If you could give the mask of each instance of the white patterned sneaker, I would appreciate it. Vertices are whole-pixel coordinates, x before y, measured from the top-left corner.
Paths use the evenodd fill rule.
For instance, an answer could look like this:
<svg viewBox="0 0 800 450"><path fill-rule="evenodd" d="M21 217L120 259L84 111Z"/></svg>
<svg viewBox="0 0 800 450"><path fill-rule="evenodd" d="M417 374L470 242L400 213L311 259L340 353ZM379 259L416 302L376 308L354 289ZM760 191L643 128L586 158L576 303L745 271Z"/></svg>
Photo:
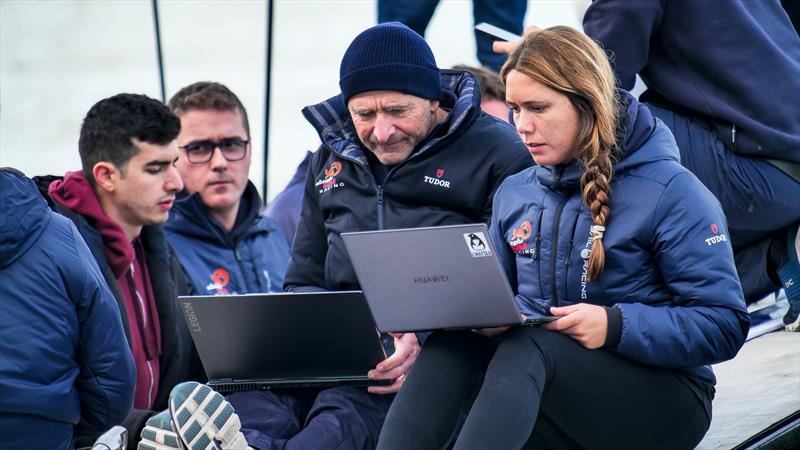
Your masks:
<svg viewBox="0 0 800 450"><path fill-rule="evenodd" d="M241 426L239 417L235 413L232 406L226 401L223 396L205 385L194 382L186 382L178 385L171 391L169 401L169 409L172 416L172 422L184 446L189 450L251 450L240 430Z"/></svg>
<svg viewBox="0 0 800 450"><path fill-rule="evenodd" d="M170 412L166 410L151 417L146 423L140 434L141 439L137 447L138 450L181 450L185 447L181 446L180 440L172 425Z"/></svg>

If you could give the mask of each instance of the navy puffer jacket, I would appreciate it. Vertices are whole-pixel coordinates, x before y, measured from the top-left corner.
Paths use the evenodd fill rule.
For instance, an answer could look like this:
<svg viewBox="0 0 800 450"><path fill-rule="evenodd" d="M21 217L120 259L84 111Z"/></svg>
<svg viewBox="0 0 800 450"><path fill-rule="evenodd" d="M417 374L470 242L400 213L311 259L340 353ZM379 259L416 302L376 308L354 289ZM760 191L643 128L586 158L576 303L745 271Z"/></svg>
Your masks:
<svg viewBox="0 0 800 450"><path fill-rule="evenodd" d="M261 206L257 189L249 182L240 202L240 212L233 230L227 231L211 217L197 193L180 199L175 204L165 228L169 242L173 246L186 275L191 281L195 293L199 295L212 295L278 292L282 291L283 280L290 255L286 239L274 221L259 212Z"/></svg>
<svg viewBox="0 0 800 450"><path fill-rule="evenodd" d="M629 94L623 91L622 152L614 166L610 198L610 216L602 242L605 249L605 270L598 280L586 283L586 271L591 241L588 236L593 220L581 197L579 179L582 171L576 162L563 167L537 166L508 178L495 194L491 234L504 268L516 293L519 307L529 315L542 315L551 306L563 306L582 302L618 308L622 317L620 341L610 350L624 357L651 365L679 370L699 382L714 384L714 375L708 365L732 358L744 342L749 322L733 258L726 221L718 202L694 175L680 165L676 144L669 130Z"/></svg>
<svg viewBox="0 0 800 450"><path fill-rule="evenodd" d="M51 211L33 183L17 171L2 169L0 177L0 448L27 448L72 449L73 435L97 433L122 422L132 407L134 390L134 365L116 302L89 250L73 224L68 219Z"/></svg>

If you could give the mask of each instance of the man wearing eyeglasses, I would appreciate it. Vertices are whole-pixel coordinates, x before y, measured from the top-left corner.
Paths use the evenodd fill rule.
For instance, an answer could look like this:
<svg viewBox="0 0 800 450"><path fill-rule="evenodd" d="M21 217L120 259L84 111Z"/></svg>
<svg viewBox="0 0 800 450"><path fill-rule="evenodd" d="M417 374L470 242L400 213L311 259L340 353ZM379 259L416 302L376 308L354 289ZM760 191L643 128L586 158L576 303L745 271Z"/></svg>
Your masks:
<svg viewBox="0 0 800 450"><path fill-rule="evenodd" d="M270 219L260 214L261 202L256 188L248 179L252 151L246 110L237 96L222 84L211 82L198 82L180 89L170 100L167 105L181 120L181 130L178 136L179 156L176 166L184 183L184 191L179 194L166 228L168 236L186 273L191 280L196 293L210 295L281 291L284 276L289 258L289 248L278 226Z"/></svg>

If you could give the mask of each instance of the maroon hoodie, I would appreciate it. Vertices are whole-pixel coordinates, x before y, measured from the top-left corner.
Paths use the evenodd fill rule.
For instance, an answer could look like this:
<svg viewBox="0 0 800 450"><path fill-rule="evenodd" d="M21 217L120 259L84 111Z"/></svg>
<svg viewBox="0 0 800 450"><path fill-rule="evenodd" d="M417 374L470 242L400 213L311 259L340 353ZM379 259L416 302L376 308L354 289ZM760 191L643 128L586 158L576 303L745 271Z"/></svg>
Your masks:
<svg viewBox="0 0 800 450"><path fill-rule="evenodd" d="M158 390L159 372L159 357L161 353L160 325L146 263L146 257L139 236L130 243L121 227L105 213L91 185L82 172L68 172L63 179L54 181L48 188L50 196L57 202L81 215L101 234L104 244L106 258L119 286L119 291L123 297L132 349L137 371L134 409L151 409Z"/></svg>

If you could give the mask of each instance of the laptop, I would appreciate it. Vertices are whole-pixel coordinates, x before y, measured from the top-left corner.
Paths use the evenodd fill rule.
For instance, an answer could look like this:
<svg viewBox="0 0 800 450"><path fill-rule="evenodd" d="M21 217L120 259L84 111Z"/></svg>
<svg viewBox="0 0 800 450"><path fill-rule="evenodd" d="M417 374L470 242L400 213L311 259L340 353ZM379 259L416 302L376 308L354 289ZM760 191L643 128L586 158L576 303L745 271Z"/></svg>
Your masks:
<svg viewBox="0 0 800 450"><path fill-rule="evenodd" d="M288 293L206 296L179 296L178 300L208 379L208 385L221 392L280 388L385 385L392 384L390 380L369 380L366 373L386 357L376 328L361 291Z"/></svg>
<svg viewBox="0 0 800 450"><path fill-rule="evenodd" d="M474 328L529 324L534 325L555 320L554 316L546 316L523 318L517 307L513 293L492 244L485 223L449 226L343 233L341 235L358 279L379 330L395 332Z"/></svg>

